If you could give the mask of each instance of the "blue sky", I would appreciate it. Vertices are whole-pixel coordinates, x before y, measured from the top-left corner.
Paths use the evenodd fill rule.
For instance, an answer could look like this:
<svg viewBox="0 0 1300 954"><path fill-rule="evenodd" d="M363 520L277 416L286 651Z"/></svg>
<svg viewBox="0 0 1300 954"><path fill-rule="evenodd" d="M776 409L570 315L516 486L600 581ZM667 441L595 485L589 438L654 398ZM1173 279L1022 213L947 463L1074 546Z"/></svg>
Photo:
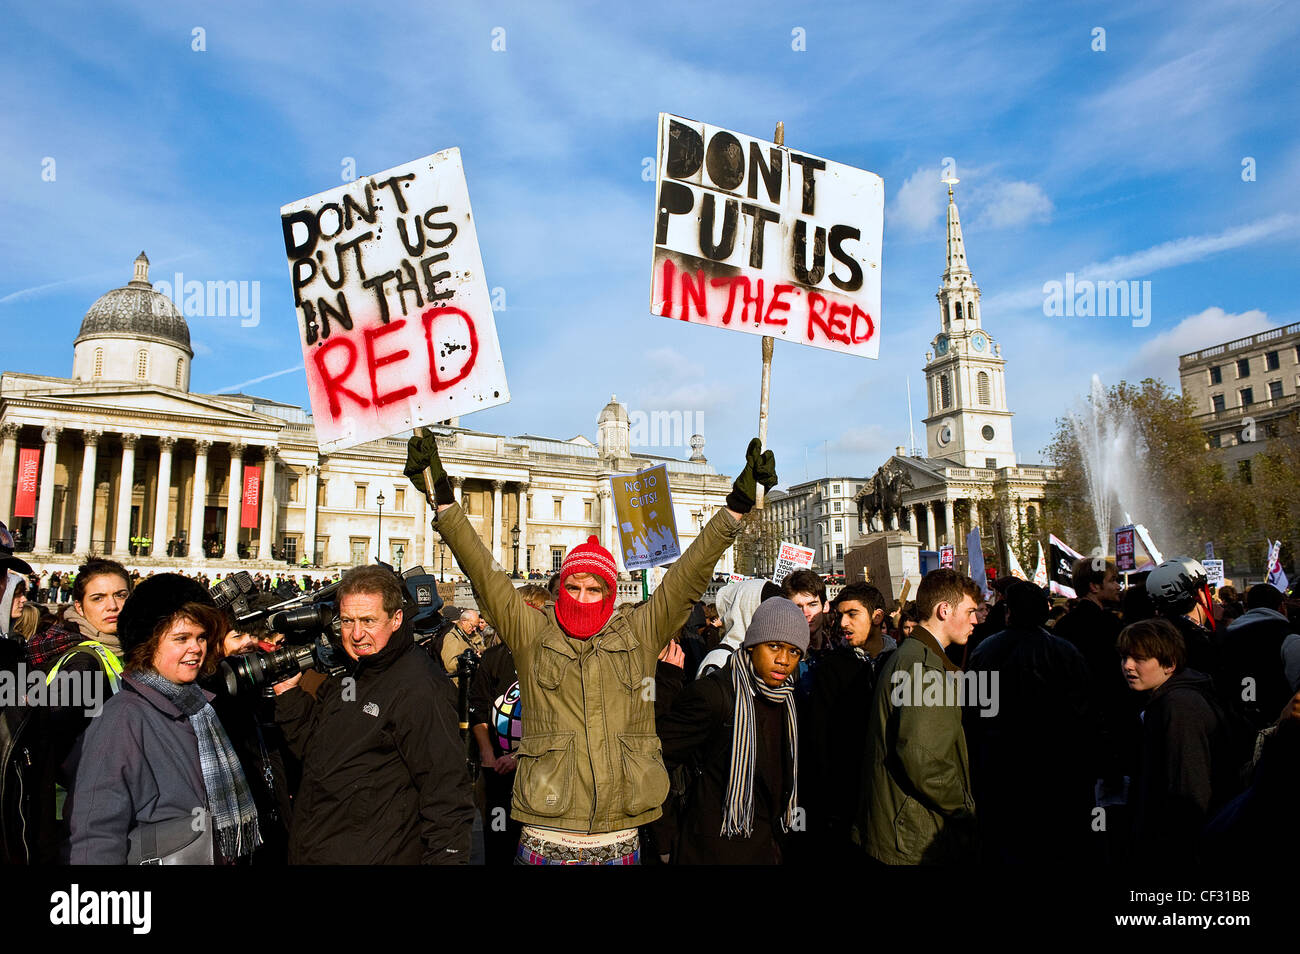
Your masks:
<svg viewBox="0 0 1300 954"><path fill-rule="evenodd" d="M517 2L284 5L11 4L0 46L5 105L0 111L0 320L0 369L68 376L79 321L97 296L129 279L132 259L143 247L154 263L151 277L260 282L260 323L250 328L231 318L191 318L194 391L242 390L301 405L308 402L278 215L280 205L338 185L346 157L363 176L451 146L461 147L489 286L505 288L507 308L496 316L513 403L464 418L464 424L493 432L595 437L595 417L612 392L635 409L701 413L710 462L733 473L757 424L760 339L651 317L648 310L654 186L641 177L643 157L654 155L657 113L663 110L765 138L782 119L788 146L881 174L886 187L882 346L878 362L782 343L775 350L769 435L784 485L831 471L869 475L907 436L907 380L921 440L924 353L940 321L934 295L944 263L942 158L954 157L969 262L983 291L983 325L1001 344L1021 461L1037 462L1058 418L1098 373L1105 382L1155 375L1177 384L1177 354L1300 319L1294 289L1300 233L1299 24L1283 3L1051 4L674 3L639 5ZM1070 273L1151 284L1151 324L1135 329L1129 319L1045 317L1042 284ZM1245 158L1254 159L1255 181L1242 181ZM506 50L491 49L499 26ZM206 50L191 49L200 27Z"/></svg>

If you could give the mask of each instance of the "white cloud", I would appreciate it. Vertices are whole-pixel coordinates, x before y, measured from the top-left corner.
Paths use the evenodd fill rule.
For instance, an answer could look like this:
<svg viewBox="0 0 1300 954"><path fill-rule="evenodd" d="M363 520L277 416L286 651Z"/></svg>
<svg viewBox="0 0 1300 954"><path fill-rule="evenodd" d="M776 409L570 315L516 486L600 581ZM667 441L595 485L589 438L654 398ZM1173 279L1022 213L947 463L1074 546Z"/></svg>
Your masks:
<svg viewBox="0 0 1300 954"><path fill-rule="evenodd" d="M1169 382L1178 381L1178 356L1215 345L1256 334L1274 326L1267 314L1256 309L1237 314L1230 314L1218 307L1210 307L1200 313L1186 317L1171 328L1153 338L1139 349L1130 364L1130 371L1124 376L1131 381L1150 376Z"/></svg>
<svg viewBox="0 0 1300 954"><path fill-rule="evenodd" d="M1032 221L1046 221L1050 219L1054 206L1039 184L1022 181L992 183L987 189L980 217L980 224L992 228L1019 226Z"/></svg>
<svg viewBox="0 0 1300 954"><path fill-rule="evenodd" d="M1264 219L1218 233L1179 238L1127 255L1118 256L1102 262L1096 262L1072 269L1066 264L1059 274L1050 276L1045 280L1064 280L1065 271L1073 271L1077 280L1133 280L1160 270L1199 261L1217 254L1277 237L1300 228L1300 216L1292 213L1279 213ZM1043 301L1042 281L1013 292L991 297L985 301L985 311L1030 307Z"/></svg>
<svg viewBox="0 0 1300 954"><path fill-rule="evenodd" d="M930 228L944 211L943 192L939 185L939 170L929 167L920 167L901 186L888 210L889 224L913 232L922 232Z"/></svg>

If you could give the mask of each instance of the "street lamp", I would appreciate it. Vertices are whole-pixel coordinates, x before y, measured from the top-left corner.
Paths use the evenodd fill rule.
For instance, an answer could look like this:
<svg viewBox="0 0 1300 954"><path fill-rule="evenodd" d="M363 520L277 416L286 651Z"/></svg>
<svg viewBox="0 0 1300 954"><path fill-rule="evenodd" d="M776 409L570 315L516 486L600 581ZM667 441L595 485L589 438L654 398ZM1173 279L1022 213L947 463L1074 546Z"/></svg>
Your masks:
<svg viewBox="0 0 1300 954"><path fill-rule="evenodd" d="M511 530L512 543L514 554L514 569L513 578L519 578L518 558L519 552L520 529L517 522Z"/></svg>
<svg viewBox="0 0 1300 954"><path fill-rule="evenodd" d="M385 498L381 490L377 496L378 512L377 548L376 555L376 560L381 559L382 549L382 510Z"/></svg>
<svg viewBox="0 0 1300 954"><path fill-rule="evenodd" d="M404 546L399 544L396 548L396 571L400 576L404 553Z"/></svg>
<svg viewBox="0 0 1300 954"><path fill-rule="evenodd" d="M437 541L439 560L439 582L445 582L444 575L444 560L445 546L440 537Z"/></svg>

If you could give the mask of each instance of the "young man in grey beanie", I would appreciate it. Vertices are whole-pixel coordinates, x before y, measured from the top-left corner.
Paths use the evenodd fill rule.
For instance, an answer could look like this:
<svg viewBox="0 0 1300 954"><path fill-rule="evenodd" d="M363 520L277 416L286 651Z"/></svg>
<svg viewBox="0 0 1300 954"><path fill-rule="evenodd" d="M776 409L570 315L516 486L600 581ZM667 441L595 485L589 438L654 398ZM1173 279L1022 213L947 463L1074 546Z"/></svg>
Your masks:
<svg viewBox="0 0 1300 954"><path fill-rule="evenodd" d="M657 725L669 771L686 764L693 780L687 792L672 862L683 864L779 864L782 860L782 844L790 833L804 831L802 811L798 806L798 730L792 677L809 645L809 630L803 611L787 598L777 597L764 601L754 613L741 647L725 667L688 685Z"/></svg>

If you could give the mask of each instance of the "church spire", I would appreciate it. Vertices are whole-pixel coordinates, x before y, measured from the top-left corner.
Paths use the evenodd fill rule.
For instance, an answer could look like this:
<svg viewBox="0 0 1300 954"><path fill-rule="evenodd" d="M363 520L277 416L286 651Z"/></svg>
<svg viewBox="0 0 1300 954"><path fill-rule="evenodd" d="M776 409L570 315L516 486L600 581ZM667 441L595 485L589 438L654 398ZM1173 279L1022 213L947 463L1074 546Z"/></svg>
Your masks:
<svg viewBox="0 0 1300 954"><path fill-rule="evenodd" d="M948 186L947 231L947 263L943 276L944 285L959 285L963 284L976 285L967 263L963 236L957 208L954 197L952 186L959 181L956 177L948 177L943 180Z"/></svg>
<svg viewBox="0 0 1300 954"><path fill-rule="evenodd" d="M948 176L941 180L948 186L947 230L947 260L937 295L941 308L941 327L944 332L968 332L980 328L979 304L980 290L967 263L963 234L952 187L959 181L955 176Z"/></svg>

